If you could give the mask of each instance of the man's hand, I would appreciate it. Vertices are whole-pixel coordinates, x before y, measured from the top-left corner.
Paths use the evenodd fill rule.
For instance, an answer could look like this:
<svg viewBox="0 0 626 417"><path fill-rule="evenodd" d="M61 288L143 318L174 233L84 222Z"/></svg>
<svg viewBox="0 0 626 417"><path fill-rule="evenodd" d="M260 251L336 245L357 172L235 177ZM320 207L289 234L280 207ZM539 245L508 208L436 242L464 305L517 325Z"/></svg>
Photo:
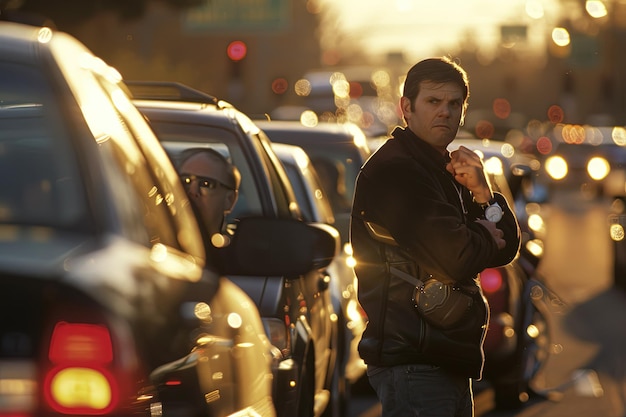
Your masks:
<svg viewBox="0 0 626 417"><path fill-rule="evenodd" d="M507 243L504 239L504 232L496 227L496 223L483 219L479 219L475 222L479 223L488 230L493 238L497 245L498 249L503 249Z"/></svg>
<svg viewBox="0 0 626 417"><path fill-rule="evenodd" d="M485 176L483 164L479 156L474 152L464 146L460 146L457 150L450 152L451 161L446 165L446 169L454 176L456 181L468 188L474 197L475 201L482 203L488 202L493 196L488 182Z"/></svg>

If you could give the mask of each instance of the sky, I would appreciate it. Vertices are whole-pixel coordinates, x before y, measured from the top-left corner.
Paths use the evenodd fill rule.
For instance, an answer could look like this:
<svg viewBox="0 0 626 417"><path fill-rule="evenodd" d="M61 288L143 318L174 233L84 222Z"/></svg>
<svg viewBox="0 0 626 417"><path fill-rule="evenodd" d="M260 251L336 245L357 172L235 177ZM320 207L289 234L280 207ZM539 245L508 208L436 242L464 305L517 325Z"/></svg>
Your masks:
<svg viewBox="0 0 626 417"><path fill-rule="evenodd" d="M528 36L533 45L545 38L545 27L557 23L560 0L321 0L326 6L335 10L342 31L355 40L360 40L362 45L374 56L389 51L400 51L413 60L436 54L440 48L454 48L470 29L485 50L493 49L500 40L500 24L528 24Z"/></svg>

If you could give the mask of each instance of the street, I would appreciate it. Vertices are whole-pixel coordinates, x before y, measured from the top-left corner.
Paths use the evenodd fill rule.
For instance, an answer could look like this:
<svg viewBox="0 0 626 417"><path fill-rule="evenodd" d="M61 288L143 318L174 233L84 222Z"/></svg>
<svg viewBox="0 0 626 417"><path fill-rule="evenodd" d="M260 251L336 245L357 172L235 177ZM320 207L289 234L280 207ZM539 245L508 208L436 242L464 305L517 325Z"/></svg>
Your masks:
<svg viewBox="0 0 626 417"><path fill-rule="evenodd" d="M613 251L608 231L608 217L612 199L587 199L576 191L556 191L549 203L540 208L546 224L545 253L538 272L545 283L559 297L549 309L551 353L545 365L530 384L536 392L522 410L510 411L493 410L493 393L479 382L475 386L475 402L476 416L491 417L622 417L626 416L626 294L613 286ZM350 417L374 417L382 415L380 407L373 395L354 397Z"/></svg>

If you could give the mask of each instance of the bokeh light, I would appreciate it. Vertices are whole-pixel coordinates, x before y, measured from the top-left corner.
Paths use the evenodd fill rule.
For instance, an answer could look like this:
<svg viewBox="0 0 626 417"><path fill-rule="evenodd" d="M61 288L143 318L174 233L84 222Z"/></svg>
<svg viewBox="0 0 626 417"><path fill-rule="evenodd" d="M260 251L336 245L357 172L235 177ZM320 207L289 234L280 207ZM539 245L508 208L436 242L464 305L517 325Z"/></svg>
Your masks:
<svg viewBox="0 0 626 417"><path fill-rule="evenodd" d="M549 107L547 114L549 120L553 123L561 123L564 119L564 113L563 109L559 106L557 105L553 105Z"/></svg>
<svg viewBox="0 0 626 417"><path fill-rule="evenodd" d="M530 0L526 2L525 7L526 14L530 17L534 19L541 19L544 15L544 11L542 3L538 0Z"/></svg>
<svg viewBox="0 0 626 417"><path fill-rule="evenodd" d="M363 89L362 85L358 82L349 82L349 96L356 99L362 96L363 94Z"/></svg>
<svg viewBox="0 0 626 417"><path fill-rule="evenodd" d="M306 110L301 114L300 119L300 123L305 126L309 127L313 127L317 125L318 123L318 117L316 113L314 111L310 110Z"/></svg>
<svg viewBox="0 0 626 417"><path fill-rule="evenodd" d="M546 159L545 167L547 172L552 178L556 180L560 180L566 177L568 172L568 167L567 163L563 157L559 156L553 156Z"/></svg>
<svg viewBox="0 0 626 417"><path fill-rule="evenodd" d="M553 29L552 34L552 39L555 44L562 47L570 44L570 35L566 28L558 27Z"/></svg>
<svg viewBox="0 0 626 417"><path fill-rule="evenodd" d="M284 78L280 77L273 80L272 85L272 90L275 94L280 95L284 94L287 91L288 87L288 81Z"/></svg>
<svg viewBox="0 0 626 417"><path fill-rule="evenodd" d="M475 129L475 133L477 137L482 138L490 138L494 135L495 129L492 123L486 120L481 120L476 123Z"/></svg>
<svg viewBox="0 0 626 417"><path fill-rule="evenodd" d="M495 116L501 119L505 119L508 118L511 112L511 106L508 100L504 98L497 98L493 101L493 105L492 105Z"/></svg>
<svg viewBox="0 0 626 417"><path fill-rule="evenodd" d="M587 172L591 178L598 181L603 179L609 174L610 170L610 164L605 158L601 157L594 157L589 160L587 167Z"/></svg>
<svg viewBox="0 0 626 417"><path fill-rule="evenodd" d="M536 146L537 150L540 154L545 155L549 154L552 150L553 148L551 140L547 137L543 136L537 139Z"/></svg>
<svg viewBox="0 0 626 417"><path fill-rule="evenodd" d="M309 81L305 79L299 79L294 85L294 90L296 94L296 95L304 97L309 96L311 92L312 88L310 81Z"/></svg>
<svg viewBox="0 0 626 417"><path fill-rule="evenodd" d="M563 141L569 144L582 144L585 140L586 135L584 127L580 125L572 125L568 124L563 126L561 133Z"/></svg>
<svg viewBox="0 0 626 417"><path fill-rule="evenodd" d="M620 224L611 224L610 227L610 236L613 241L620 241L624 240L625 234L623 226Z"/></svg>
<svg viewBox="0 0 626 417"><path fill-rule="evenodd" d="M596 18L601 18L607 16L608 12L606 7L604 3L600 0L587 0L585 4L585 8L587 12L591 17Z"/></svg>
<svg viewBox="0 0 626 417"><path fill-rule="evenodd" d="M617 126L612 129L612 139L614 143L620 146L626 146L626 128L618 126Z"/></svg>
<svg viewBox="0 0 626 417"><path fill-rule="evenodd" d="M247 46L243 41L237 40L230 43L227 48L227 54L229 58L234 61L240 61L244 59L247 53Z"/></svg>

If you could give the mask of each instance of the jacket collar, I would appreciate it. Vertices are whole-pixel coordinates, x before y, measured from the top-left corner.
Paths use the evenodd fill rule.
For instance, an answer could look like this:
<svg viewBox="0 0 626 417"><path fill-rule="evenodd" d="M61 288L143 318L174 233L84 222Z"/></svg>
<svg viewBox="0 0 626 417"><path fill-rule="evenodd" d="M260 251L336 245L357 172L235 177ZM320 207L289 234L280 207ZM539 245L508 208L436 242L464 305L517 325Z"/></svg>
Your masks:
<svg viewBox="0 0 626 417"><path fill-rule="evenodd" d="M409 128L397 127L392 131L392 136L396 139L398 139L409 152L414 159L421 160L427 160L441 168L445 168L446 164L450 161L450 157L448 153L443 155L429 144L416 135Z"/></svg>

